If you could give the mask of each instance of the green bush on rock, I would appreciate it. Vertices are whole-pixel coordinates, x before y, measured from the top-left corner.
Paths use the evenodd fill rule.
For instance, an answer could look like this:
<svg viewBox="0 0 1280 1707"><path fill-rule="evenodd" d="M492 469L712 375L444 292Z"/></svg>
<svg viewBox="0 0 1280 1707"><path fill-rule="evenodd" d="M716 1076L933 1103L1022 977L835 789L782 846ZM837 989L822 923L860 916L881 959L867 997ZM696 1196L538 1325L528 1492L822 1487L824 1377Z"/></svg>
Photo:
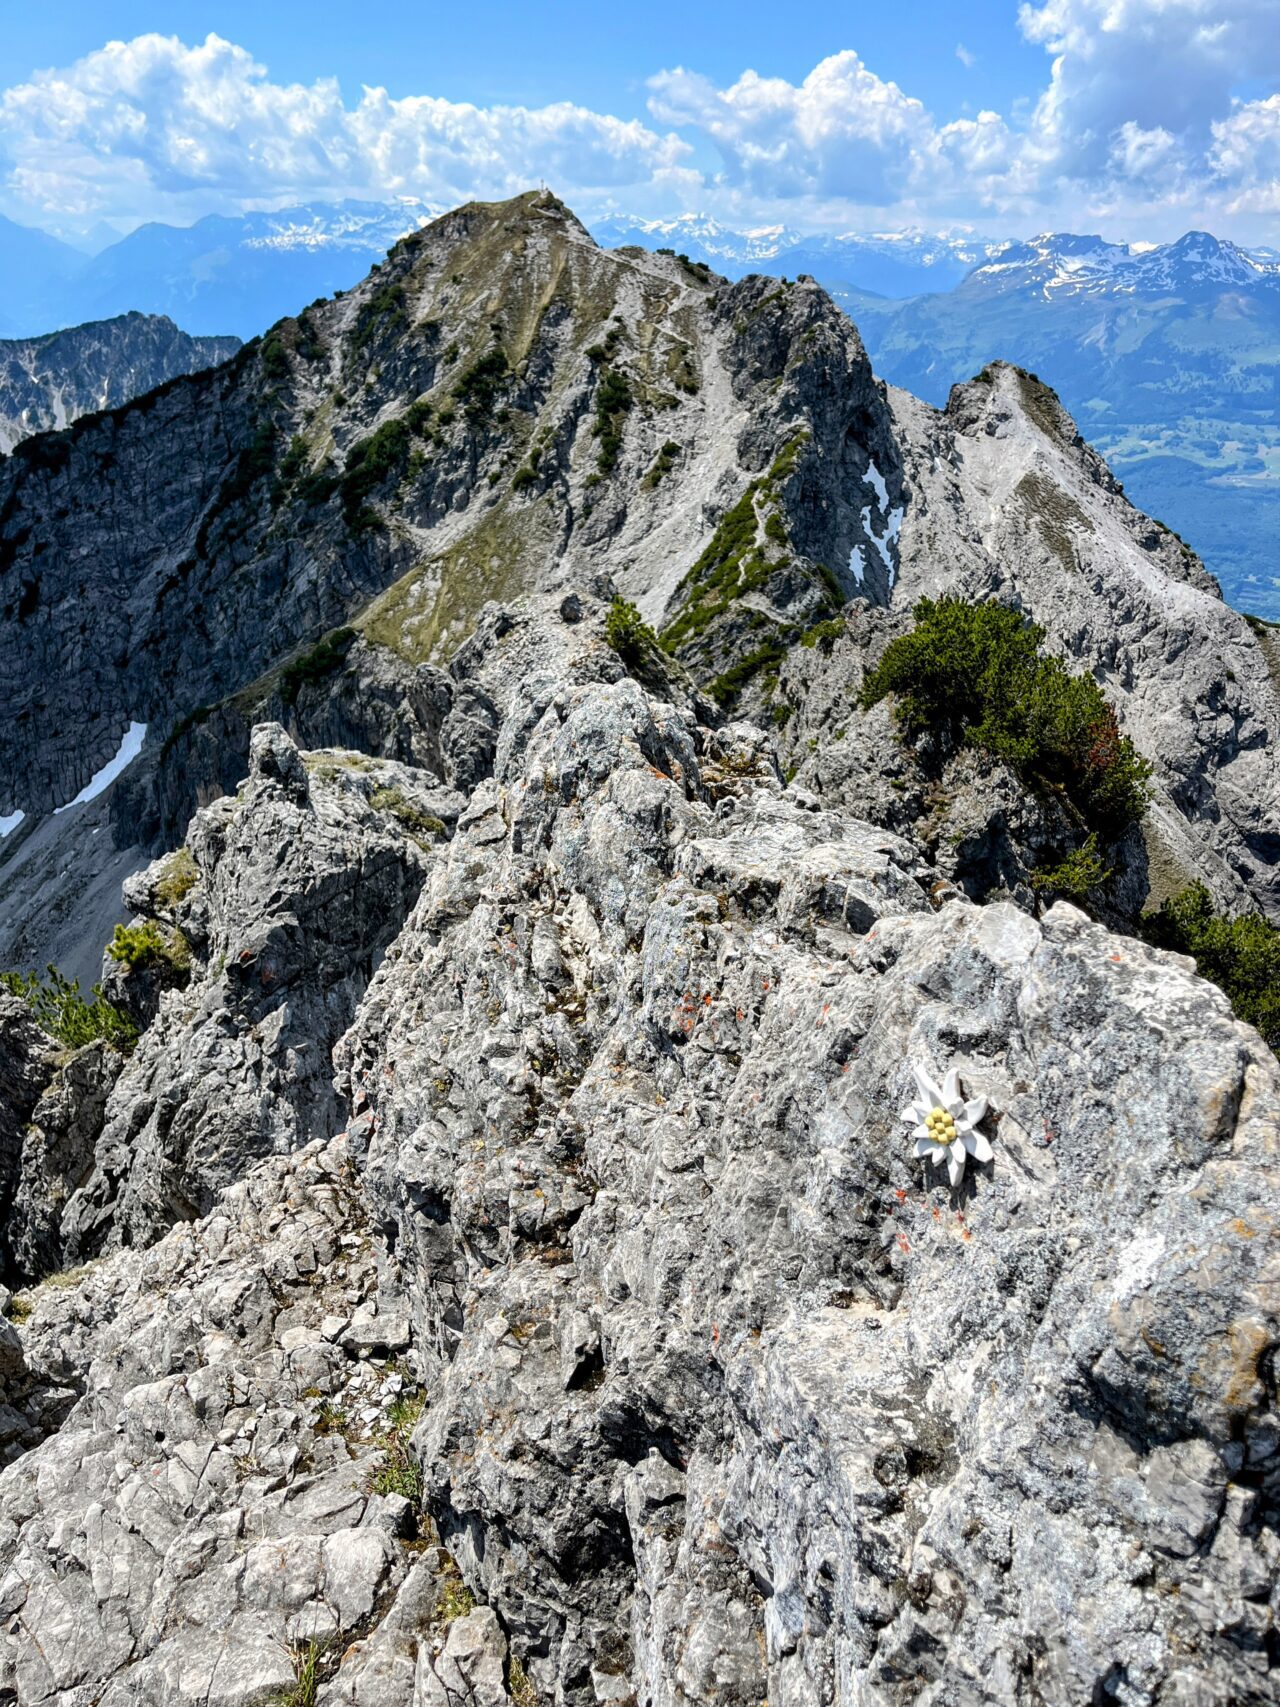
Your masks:
<svg viewBox="0 0 1280 1707"><path fill-rule="evenodd" d="M1092 676L1071 676L1059 659L1040 653L1045 630L1004 605L923 600L914 609L914 631L891 642L879 664L865 679L860 702L867 708L893 693L896 716L905 738L912 741L929 731L950 748L974 745L1007 762L1026 784L1040 792L1064 794L1088 828L1113 836L1143 814L1151 767L1119 730L1115 714Z"/></svg>
<svg viewBox="0 0 1280 1707"><path fill-rule="evenodd" d="M1233 918L1214 912L1211 894L1204 885L1196 882L1140 921L1141 934L1154 946L1193 956L1200 975L1217 984L1227 994L1238 1017L1255 1027L1273 1050L1280 1051L1280 931L1259 914L1246 914Z"/></svg>
<svg viewBox="0 0 1280 1707"><path fill-rule="evenodd" d="M146 920L131 926L117 924L106 952L112 959L134 971L158 968L169 982L185 983L190 975L191 957L189 945L181 932L175 932L168 938L153 920Z"/></svg>
<svg viewBox="0 0 1280 1707"><path fill-rule="evenodd" d="M89 1001L80 995L78 981L69 981L51 963L43 980L34 970L24 975L14 972L0 974L0 988L24 1001L43 1030L69 1048L76 1048L101 1039L126 1053L137 1043L137 1030L130 1018L104 999L99 985L92 987Z"/></svg>
<svg viewBox="0 0 1280 1707"><path fill-rule="evenodd" d="M647 653L658 650L657 638L652 628L644 622L636 605L620 597L615 597L606 616L605 636L607 643L626 664L635 665L642 662Z"/></svg>

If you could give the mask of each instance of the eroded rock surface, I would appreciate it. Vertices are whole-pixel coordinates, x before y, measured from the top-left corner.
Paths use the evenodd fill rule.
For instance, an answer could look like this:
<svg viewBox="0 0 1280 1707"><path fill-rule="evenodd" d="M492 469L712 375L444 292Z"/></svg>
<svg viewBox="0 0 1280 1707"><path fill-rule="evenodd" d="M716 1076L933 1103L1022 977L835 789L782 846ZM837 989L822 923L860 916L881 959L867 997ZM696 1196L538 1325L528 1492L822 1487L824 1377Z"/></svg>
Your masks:
<svg viewBox="0 0 1280 1707"><path fill-rule="evenodd" d="M131 846L124 899L163 947L110 985L144 1030L135 1053L59 1052L0 1000L0 1144L14 1295L0 1340L0 1693L20 1707L343 1702L365 1707L828 1707L1212 1707L1277 1700L1280 1467L1274 1364L1280 1333L1280 1066L1191 965L1122 934L1151 895L1200 874L1224 906L1275 906L1276 700L1264 653L1188 552L1131 508L1046 390L997 367L933 412L878 387L856 335L814 286L726 285L672 257L603 256L552 198L458 212L400 247L373 280L220 371L70 436L0 479L1 569L24 631L0 662L30 716L1 730L11 800L41 815L109 751L121 718L176 717L105 804ZM1096 922L1036 888L1062 824L1003 767L964 751L930 774L857 688L921 591L1020 603L1074 668L1092 670L1158 777ZM913 1063L982 1097L992 1155L954 1187L912 1153ZM102 553L103 653L156 665L60 668L57 579L72 547ZM96 455L153 468L155 500L129 536L92 492ZM606 644L606 612L621 589L672 646ZM79 696L91 724L32 745L50 696ZM134 842L182 823L185 844L137 872ZM60 844L47 816L4 864Z"/></svg>

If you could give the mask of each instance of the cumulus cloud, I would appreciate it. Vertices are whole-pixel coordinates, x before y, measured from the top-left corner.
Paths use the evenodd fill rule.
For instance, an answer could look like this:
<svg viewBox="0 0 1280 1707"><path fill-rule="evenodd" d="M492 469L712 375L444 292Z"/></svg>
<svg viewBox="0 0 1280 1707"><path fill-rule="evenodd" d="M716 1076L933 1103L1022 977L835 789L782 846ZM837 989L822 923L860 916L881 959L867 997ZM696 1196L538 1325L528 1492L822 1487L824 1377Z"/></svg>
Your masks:
<svg viewBox="0 0 1280 1707"><path fill-rule="evenodd" d="M696 129L718 149L726 183L770 197L843 195L868 205L885 206L910 194L935 140L934 125L922 103L870 71L854 51L845 51L822 60L800 85L746 71L729 89L716 89L706 78L680 68L651 78L650 112L659 123Z"/></svg>
<svg viewBox="0 0 1280 1707"><path fill-rule="evenodd" d="M1229 116L1213 124L1212 163L1231 190L1227 211L1280 215L1280 93L1258 101L1234 104Z"/></svg>
<svg viewBox="0 0 1280 1707"><path fill-rule="evenodd" d="M212 34L198 47L155 33L108 45L63 70L42 71L0 97L0 151L6 156L9 205L68 215L124 215L179 218L252 205L280 205L287 200L407 194L443 201L510 193L540 179L567 180L586 192L652 184L680 171L690 145L634 120L622 120L565 102L539 108L470 105L425 96L394 100L382 89L366 89L356 106L346 106L334 78L307 85L275 83L245 49Z"/></svg>
<svg viewBox="0 0 1280 1707"><path fill-rule="evenodd" d="M939 115L849 49L824 58L798 83L749 68L724 86L687 67L654 71L642 118L620 118L571 103L534 107L472 105L427 94L398 99L371 88L349 105L332 78L305 85L275 82L246 50L213 34L196 47L158 34L110 44L66 68L42 72L0 94L0 183L7 212L32 220L192 219L203 213L318 199L412 195L439 202L508 194L544 178L586 213L609 206L647 213L697 207L730 218L822 226L967 220L1003 230L1098 221L1117 235L1168 236L1191 224L1275 240L1271 222L1280 210L1280 96L1244 100L1239 93L1280 75L1277 0L1023 0L1016 27L1047 56L1040 97L1015 114ZM956 57L969 66L975 57L960 43Z"/></svg>
<svg viewBox="0 0 1280 1707"><path fill-rule="evenodd" d="M1163 173L1169 166L1169 148L1127 150L1123 137L1169 137L1191 169L1207 167L1213 124L1227 113L1233 88L1242 80L1280 73L1280 37L1275 0L1046 0L1019 7L1019 25L1026 39L1044 46L1053 58L1049 82L1037 105L1028 140L1042 158L1046 171L1086 182L1104 180L1118 165L1139 175L1149 166Z"/></svg>

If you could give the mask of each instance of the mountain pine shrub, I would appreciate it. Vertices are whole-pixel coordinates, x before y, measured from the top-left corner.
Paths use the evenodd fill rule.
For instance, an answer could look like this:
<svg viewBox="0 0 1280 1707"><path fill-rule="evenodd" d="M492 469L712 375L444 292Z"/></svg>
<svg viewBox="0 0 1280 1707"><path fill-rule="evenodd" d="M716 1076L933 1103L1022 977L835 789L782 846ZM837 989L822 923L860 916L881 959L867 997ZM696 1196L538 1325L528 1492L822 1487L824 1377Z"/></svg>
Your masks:
<svg viewBox="0 0 1280 1707"><path fill-rule="evenodd" d="M1272 1049L1280 1052L1280 931L1259 914L1246 914L1233 918L1214 912L1211 894L1204 885L1196 882L1140 921L1142 935L1155 946L1193 956L1200 975L1217 984L1229 998L1238 1017L1255 1027Z"/></svg>
<svg viewBox="0 0 1280 1707"><path fill-rule="evenodd" d="M1119 729L1115 715L1092 676L1071 676L1059 659L1041 653L1044 629L1002 605L922 599L914 609L914 631L894 639L864 683L860 702L868 708L892 693L899 726L908 742L930 732L944 747L977 746L1008 763L1026 785L1044 794L1064 794L1089 829L1113 837L1142 815L1151 767Z"/></svg>
<svg viewBox="0 0 1280 1707"><path fill-rule="evenodd" d="M78 981L69 981L50 963L43 981L34 970L24 975L14 972L0 974L0 988L24 1001L43 1030L68 1048L77 1048L100 1039L127 1053L136 1045L138 1033L128 1016L106 1001L97 985L92 988L89 1001L80 995Z"/></svg>
<svg viewBox="0 0 1280 1707"><path fill-rule="evenodd" d="M607 643L626 664L634 666L643 662L647 653L657 650L657 638L652 628L644 622L636 606L622 597L615 597L606 616L605 636Z"/></svg>

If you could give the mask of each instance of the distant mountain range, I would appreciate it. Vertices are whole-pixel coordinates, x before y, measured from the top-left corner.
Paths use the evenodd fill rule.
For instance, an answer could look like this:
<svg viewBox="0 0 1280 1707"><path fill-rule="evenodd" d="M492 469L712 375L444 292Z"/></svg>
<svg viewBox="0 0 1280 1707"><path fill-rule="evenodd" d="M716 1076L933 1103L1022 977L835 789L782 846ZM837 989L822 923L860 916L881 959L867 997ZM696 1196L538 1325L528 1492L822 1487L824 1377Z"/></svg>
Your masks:
<svg viewBox="0 0 1280 1707"><path fill-rule="evenodd" d="M88 413L115 407L179 375L218 365L241 348L235 337L192 337L178 329L169 318L135 313L60 331L34 339L0 341L0 451L8 452L16 442L35 433L60 428Z"/></svg>
<svg viewBox="0 0 1280 1707"><path fill-rule="evenodd" d="M1280 256L1269 250L1249 251L1199 232L1157 247L1132 247L1089 236L1053 233L1026 242L917 232L808 236L779 225L739 231L700 214L657 220L619 215L596 221L591 232L603 246L675 250L734 279L750 272L817 278L857 322L879 374L935 403L992 359L1005 358L1040 374L1059 392L1085 434L1108 457L1142 507L1160 516L1203 554L1234 604L1280 619L1280 395ZM437 215L429 204L344 202L200 221L186 229L148 224L90 258L46 235L0 220L0 335L28 335L137 310L168 316L190 333L252 336L313 300L353 286L401 234Z"/></svg>
<svg viewBox="0 0 1280 1707"><path fill-rule="evenodd" d="M593 228L599 241L675 248L733 277L754 270L785 277L811 273L856 321L879 375L940 406L953 386L999 358L1037 372L1058 391L1087 439L1103 452L1143 509L1160 517L1201 552L1233 604L1264 617L1280 617L1280 254L1246 249L1198 231L1161 246L1126 246L1092 236L1053 233L1022 243L918 234L806 238L782 229L732 232L710 220L689 216L669 221L613 220Z"/></svg>
<svg viewBox="0 0 1280 1707"><path fill-rule="evenodd" d="M0 336L25 337L135 311L168 316L192 334L252 337L311 301L357 283L398 238L440 211L426 204L342 202L232 217L210 216L187 228L148 223L91 257L44 234L0 219Z"/></svg>
<svg viewBox="0 0 1280 1707"><path fill-rule="evenodd" d="M919 232L806 236L779 226L736 232L703 215L684 215L664 221L615 216L591 225L592 235L605 247L636 245L650 249L669 247L734 279L755 271L792 277L808 272L834 294L838 286L894 298L910 297L925 292L950 290L976 266L996 256L1009 246L1007 242L968 236L931 235Z"/></svg>
<svg viewBox="0 0 1280 1707"><path fill-rule="evenodd" d="M948 292L895 302L830 286L859 326L878 373L934 403L943 403L952 384L1000 357L1039 373L1059 392L1086 438L1105 454L1137 503L1188 539L1218 577L1231 603L1273 620L1280 614L1280 260L1196 232L1173 243L1140 252L1089 237L1051 236L1008 247Z"/></svg>

